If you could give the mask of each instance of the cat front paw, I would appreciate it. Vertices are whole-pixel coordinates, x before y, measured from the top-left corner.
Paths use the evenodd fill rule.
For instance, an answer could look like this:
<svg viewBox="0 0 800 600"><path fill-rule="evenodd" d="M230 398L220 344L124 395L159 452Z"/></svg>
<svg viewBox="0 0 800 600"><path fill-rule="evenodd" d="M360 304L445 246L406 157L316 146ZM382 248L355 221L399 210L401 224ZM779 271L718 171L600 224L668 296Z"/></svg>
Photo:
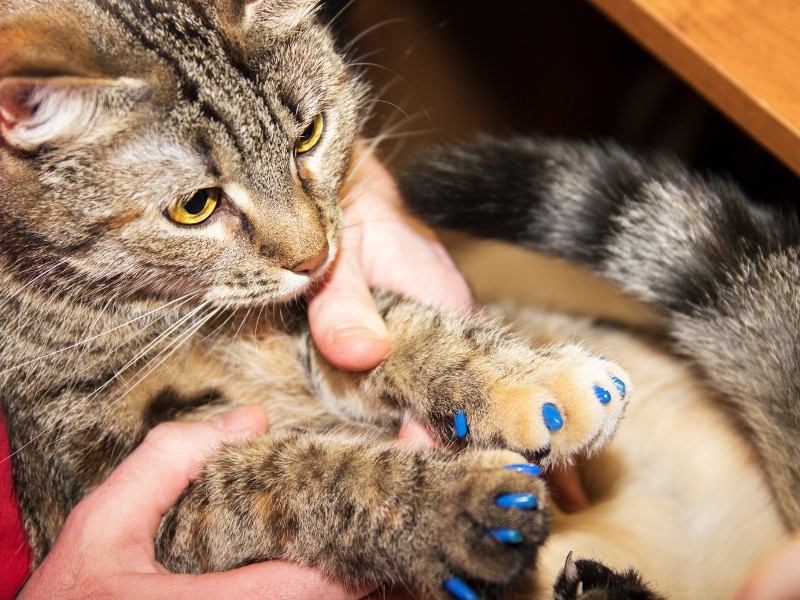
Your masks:
<svg viewBox="0 0 800 600"><path fill-rule="evenodd" d="M500 377L483 377L484 404L474 406L472 415L468 406L454 411L451 435L456 439L481 445L508 447L535 458L545 466L568 461L577 454L591 453L602 447L613 435L632 394L633 387L626 372L612 361L587 353L581 346L571 345L534 355L525 363L516 355L514 368L505 367Z"/></svg>
<svg viewBox="0 0 800 600"><path fill-rule="evenodd" d="M663 596L655 592L643 581L638 573L631 569L624 572L617 572L596 561L590 560L573 560L571 551L566 560L564 568L554 586L553 600L664 600Z"/></svg>
<svg viewBox="0 0 800 600"><path fill-rule="evenodd" d="M418 563L423 567L420 576L425 593L433 598L467 600L496 597L527 568L534 564L537 549L547 536L546 489L536 466L525 462L522 456L510 451L487 451L462 453L445 471L443 477L451 479L439 491L440 496L429 508L435 515L431 520L435 525L429 533L432 546L421 551Z"/></svg>

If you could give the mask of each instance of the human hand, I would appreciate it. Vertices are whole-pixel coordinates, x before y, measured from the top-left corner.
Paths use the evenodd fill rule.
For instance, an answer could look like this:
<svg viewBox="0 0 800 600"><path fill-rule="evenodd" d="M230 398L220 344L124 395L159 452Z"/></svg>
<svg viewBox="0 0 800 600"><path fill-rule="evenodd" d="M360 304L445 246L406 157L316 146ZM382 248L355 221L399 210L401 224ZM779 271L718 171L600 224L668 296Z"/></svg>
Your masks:
<svg viewBox="0 0 800 600"><path fill-rule="evenodd" d="M750 576L736 597L737 600L797 600L800 596L800 534L796 534L790 541L766 558L762 562Z"/></svg>
<svg viewBox="0 0 800 600"><path fill-rule="evenodd" d="M368 593L369 589L349 590L330 581L314 569L280 561L260 563L227 572L198 575L178 575L170 573L155 560L154 538L162 517L177 500L192 478L197 475L206 457L220 444L263 432L267 427L266 416L261 408L251 406L237 409L212 422L162 424L152 430L141 444L112 474L104 483L80 502L70 514L53 548L31 577L19 595L20 600L59 598L113 597L117 599L254 598L293 600L322 598L339 600L356 599Z"/></svg>
<svg viewBox="0 0 800 600"><path fill-rule="evenodd" d="M391 349L385 326L375 307L369 287L380 287L446 310L467 312L471 309L472 297L467 285L433 232L406 212L392 177L371 152L359 144L353 159L355 166L352 176L342 193L344 210L341 246L331 274L326 284L310 301L309 314L313 339L321 353L333 364L341 369L357 371L376 367Z"/></svg>

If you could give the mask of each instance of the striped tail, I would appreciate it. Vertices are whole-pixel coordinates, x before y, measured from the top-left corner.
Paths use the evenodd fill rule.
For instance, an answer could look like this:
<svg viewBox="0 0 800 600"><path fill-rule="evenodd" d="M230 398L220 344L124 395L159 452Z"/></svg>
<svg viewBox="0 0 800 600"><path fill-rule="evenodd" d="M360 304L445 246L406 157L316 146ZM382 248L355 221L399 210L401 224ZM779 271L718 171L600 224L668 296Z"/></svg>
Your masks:
<svg viewBox="0 0 800 600"><path fill-rule="evenodd" d="M694 175L677 162L664 157L641 157L613 144L590 144L535 138L503 140L482 139L474 143L453 145L433 152L412 164L400 182L409 207L430 224L515 243L583 266L613 282L618 288L662 310L677 350L702 367L710 383L730 401L750 431L788 525L800 529L800 463L795 450L800 438L800 230L797 215L768 210L751 203L737 186L727 181Z"/></svg>

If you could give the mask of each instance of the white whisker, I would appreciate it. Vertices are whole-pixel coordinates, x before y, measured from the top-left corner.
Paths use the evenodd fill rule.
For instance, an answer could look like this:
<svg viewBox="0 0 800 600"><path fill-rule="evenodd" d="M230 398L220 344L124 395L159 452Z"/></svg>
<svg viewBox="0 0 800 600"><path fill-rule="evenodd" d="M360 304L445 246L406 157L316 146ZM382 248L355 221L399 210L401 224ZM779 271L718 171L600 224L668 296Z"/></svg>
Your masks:
<svg viewBox="0 0 800 600"><path fill-rule="evenodd" d="M104 405L99 415L105 414L130 393L143 381L158 368L182 346L201 328L212 318L223 309L215 307L197 320L187 331L180 333L134 374L126 385L124 392L110 402ZM85 403L95 397L119 377L130 365L135 364L136 360L131 360L113 377L101 386L79 404ZM47 445L52 445L56 444L67 437L76 430L81 429L79 424L61 433L63 434L57 439ZM178 322L185 322L189 314ZM208 305L200 305L206 309ZM197 313L196 308L191 314Z"/></svg>
<svg viewBox="0 0 800 600"><path fill-rule="evenodd" d="M191 320L198 312L208 307L208 303L202 303L163 332L143 348L131 359L124 365L115 372L113 376L85 397L71 405L67 411L60 415L61 419L82 408L89 403L113 383L134 364L135 364L153 348L159 344L173 331L184 323ZM12 457L25 448L55 428L58 424L56 423L41 431L15 451L8 459ZM170 342L167 346L168 347L175 342ZM212 309L213 312L221 309Z"/></svg>
<svg viewBox="0 0 800 600"><path fill-rule="evenodd" d="M345 11L347 11L356 0L349 0L327 23L328 27L332 26L340 17Z"/></svg>
<svg viewBox="0 0 800 600"><path fill-rule="evenodd" d="M176 303L187 300L197 294L188 294L180 298L141 314L119 325L65 347L53 351L27 360L21 363L0 371L0 376L4 375L10 372L70 350L78 347L87 345L100 338L127 327L138 321L167 308ZM107 302L103 309L94 321L93 326L100 318L108 304Z"/></svg>
<svg viewBox="0 0 800 600"><path fill-rule="evenodd" d="M407 18L401 18L397 17L395 18L386 19L371 26L362 31L353 37L344 48L344 52L345 54L349 53L356 44L365 37L389 25L406 22Z"/></svg>

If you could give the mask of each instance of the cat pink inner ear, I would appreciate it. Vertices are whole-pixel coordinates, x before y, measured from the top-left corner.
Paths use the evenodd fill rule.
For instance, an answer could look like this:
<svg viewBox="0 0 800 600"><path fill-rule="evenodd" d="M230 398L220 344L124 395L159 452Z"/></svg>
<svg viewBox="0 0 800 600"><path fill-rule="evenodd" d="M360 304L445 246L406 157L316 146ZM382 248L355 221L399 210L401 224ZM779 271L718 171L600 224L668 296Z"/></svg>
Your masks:
<svg viewBox="0 0 800 600"><path fill-rule="evenodd" d="M25 85L21 80L0 81L0 122L5 127L12 127L18 123L26 120L30 118L34 110L30 103L30 98L31 86Z"/></svg>
<svg viewBox="0 0 800 600"><path fill-rule="evenodd" d="M120 95L131 97L129 91L141 85L131 80L112 80L71 77L36 78L32 77L7 77L0 80L0 133L9 145L26 150L32 150L45 145L60 145L110 133L119 129L123 123L125 102L119 102Z"/></svg>

